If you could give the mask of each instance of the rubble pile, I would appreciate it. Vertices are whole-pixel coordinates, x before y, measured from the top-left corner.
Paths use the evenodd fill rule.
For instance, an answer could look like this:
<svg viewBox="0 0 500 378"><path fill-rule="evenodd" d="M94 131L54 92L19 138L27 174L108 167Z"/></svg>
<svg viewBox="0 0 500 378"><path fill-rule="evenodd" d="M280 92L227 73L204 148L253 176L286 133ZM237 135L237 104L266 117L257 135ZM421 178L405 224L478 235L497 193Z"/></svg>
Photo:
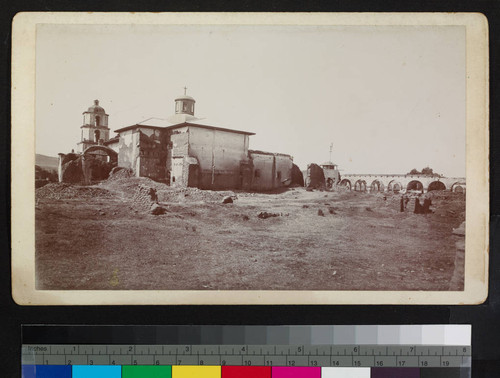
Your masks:
<svg viewBox="0 0 500 378"><path fill-rule="evenodd" d="M159 182L143 177L130 177L131 171L127 169L115 169L111 174L109 179L100 183L102 187L121 194L124 199L134 198L133 202L141 202L140 198L142 198L145 190L144 188L152 189L156 191L157 198L156 202L172 202L176 203L205 201L206 202L222 202L226 197L230 197L234 200L238 198L233 191L220 191L204 190L196 188L180 188L168 186L167 184Z"/></svg>
<svg viewBox="0 0 500 378"><path fill-rule="evenodd" d="M148 186L143 185L139 185L137 188L132 200L134 207L143 210L150 210L153 205L157 204L158 200L158 197L155 189Z"/></svg>
<svg viewBox="0 0 500 378"><path fill-rule="evenodd" d="M221 202L227 197L231 197L234 201L237 197L234 192L230 191L221 191L203 190L196 188L178 188L165 186L163 189L157 191L158 197L158 202L194 202L198 201L213 202Z"/></svg>
<svg viewBox="0 0 500 378"><path fill-rule="evenodd" d="M122 167L114 167L110 172L108 180L113 180L126 179L132 177L133 177L133 172L131 169Z"/></svg>
<svg viewBox="0 0 500 378"><path fill-rule="evenodd" d="M278 217L281 215L278 213L272 213L264 211L258 213L257 217L261 219L265 219L273 217Z"/></svg>
<svg viewBox="0 0 500 378"><path fill-rule="evenodd" d="M105 189L94 186L80 186L67 183L50 183L34 191L35 193L36 199L53 199L57 200L64 199L77 199L81 198L85 199L98 198L108 198L112 197L112 193Z"/></svg>
<svg viewBox="0 0 500 378"><path fill-rule="evenodd" d="M459 219L465 219L465 202L463 198L463 194L459 193L442 193L432 192L432 200L434 213L438 216L445 217L453 217Z"/></svg>
<svg viewBox="0 0 500 378"><path fill-rule="evenodd" d="M119 173L123 171L119 169L113 179L109 179L100 183L101 186L112 191L117 192L122 194L123 198L129 199L136 195L137 190L141 186L152 188L158 191L162 189L168 188L167 184L156 182L148 178L142 177L138 177L120 178L119 175L127 175L127 172Z"/></svg>

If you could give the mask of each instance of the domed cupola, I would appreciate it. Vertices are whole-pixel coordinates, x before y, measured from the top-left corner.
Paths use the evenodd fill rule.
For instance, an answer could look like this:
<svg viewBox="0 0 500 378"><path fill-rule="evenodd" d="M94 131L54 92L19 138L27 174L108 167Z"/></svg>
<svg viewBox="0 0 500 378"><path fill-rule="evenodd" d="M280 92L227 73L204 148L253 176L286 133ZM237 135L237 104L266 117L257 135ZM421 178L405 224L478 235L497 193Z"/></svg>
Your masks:
<svg viewBox="0 0 500 378"><path fill-rule="evenodd" d="M180 96L175 99L175 114L188 114L194 116L194 107L195 101L192 97L187 95L186 92L187 88L185 86L184 88L184 95Z"/></svg>
<svg viewBox="0 0 500 378"><path fill-rule="evenodd" d="M94 105L89 107L87 112L92 113L100 113L105 114L105 110L100 106L99 105L99 100L94 100Z"/></svg>

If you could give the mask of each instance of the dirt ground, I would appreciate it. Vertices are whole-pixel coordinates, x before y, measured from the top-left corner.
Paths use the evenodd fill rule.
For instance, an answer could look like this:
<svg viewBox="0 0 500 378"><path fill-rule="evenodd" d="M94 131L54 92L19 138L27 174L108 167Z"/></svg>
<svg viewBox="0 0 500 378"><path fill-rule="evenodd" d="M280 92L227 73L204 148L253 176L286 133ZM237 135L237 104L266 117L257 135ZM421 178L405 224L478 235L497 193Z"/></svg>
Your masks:
<svg viewBox="0 0 500 378"><path fill-rule="evenodd" d="M463 279L452 280L456 269L463 272L463 267L455 267L458 237L451 232L465 220L465 202L462 194L432 192L432 214L420 215L414 214L411 200L407 211L400 212L400 196L340 191L307 191L303 188L292 188L280 193L241 193L203 191L196 189L174 189L147 179L120 179L107 181L91 187L81 187L64 184L49 184L37 190L36 211L36 277L38 289L79 290L139 289L276 290L463 290ZM149 204L138 203L136 193L139 185L156 188L160 204L168 210L162 215L149 214ZM222 204L222 197L233 194L234 204ZM265 219L257 217L262 211L276 215Z"/></svg>

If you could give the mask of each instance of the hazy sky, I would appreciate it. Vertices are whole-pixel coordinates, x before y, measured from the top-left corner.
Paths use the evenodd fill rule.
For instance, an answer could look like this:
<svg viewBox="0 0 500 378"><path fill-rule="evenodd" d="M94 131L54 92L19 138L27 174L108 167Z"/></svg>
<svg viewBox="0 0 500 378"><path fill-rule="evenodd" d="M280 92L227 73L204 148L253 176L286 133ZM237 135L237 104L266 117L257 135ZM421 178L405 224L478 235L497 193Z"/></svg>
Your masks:
<svg viewBox="0 0 500 378"><path fill-rule="evenodd" d="M428 166L447 176L465 176L465 28L450 26L386 27L276 26L179 26L39 25L37 29L36 110L37 153L55 156L60 152L68 152L79 143L82 114L97 98L109 115L109 126L113 130L153 117L166 118L174 112L174 99L188 86L188 94L196 99L196 116L216 120L218 126L256 132L250 139L250 148L291 154L303 170L309 162L321 163L329 159L329 145L333 143L332 159L344 173L403 173Z"/></svg>

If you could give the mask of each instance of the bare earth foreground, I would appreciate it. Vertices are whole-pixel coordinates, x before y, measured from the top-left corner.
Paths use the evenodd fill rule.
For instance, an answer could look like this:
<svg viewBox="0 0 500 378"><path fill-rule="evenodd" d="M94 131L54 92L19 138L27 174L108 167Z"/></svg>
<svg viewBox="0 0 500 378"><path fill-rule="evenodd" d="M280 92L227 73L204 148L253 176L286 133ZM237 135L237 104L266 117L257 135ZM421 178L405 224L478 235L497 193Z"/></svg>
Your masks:
<svg viewBox="0 0 500 378"><path fill-rule="evenodd" d="M376 194L340 191L333 192L307 191L303 188L292 188L280 193L266 194L201 191L197 189L176 189L142 178L107 180L91 187L50 184L37 190L36 223L36 271L37 289L58 290L158 289L167 290L190 289L225 290L247 289L262 290L463 290L463 250L455 248L459 238L451 233L465 220L465 202L462 194L432 192L432 214L422 215L413 214L413 200L409 203L407 212L400 212L399 196ZM148 204L141 203L137 196L139 185L156 188L160 204L168 210L164 215L150 215ZM222 204L222 198L228 194L237 197L232 204ZM263 220L257 216L262 212L274 213L278 215Z"/></svg>

